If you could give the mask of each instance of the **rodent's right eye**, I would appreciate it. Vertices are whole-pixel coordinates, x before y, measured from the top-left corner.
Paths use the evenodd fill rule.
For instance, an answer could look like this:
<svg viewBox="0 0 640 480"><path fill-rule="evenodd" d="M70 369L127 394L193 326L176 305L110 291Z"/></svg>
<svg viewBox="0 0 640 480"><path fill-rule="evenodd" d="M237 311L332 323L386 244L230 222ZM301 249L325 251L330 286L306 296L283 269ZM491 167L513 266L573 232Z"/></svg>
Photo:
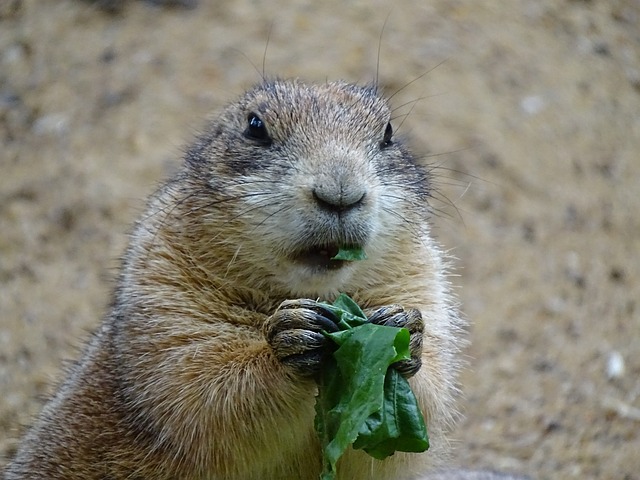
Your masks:
<svg viewBox="0 0 640 480"><path fill-rule="evenodd" d="M391 145L392 143L393 129L391 123L389 122L386 127L384 134L383 140L380 144L382 148L385 148Z"/></svg>
<svg viewBox="0 0 640 480"><path fill-rule="evenodd" d="M272 140L267 130L264 122L255 113L251 112L247 117L247 127L244 133L245 137L246 137L267 146L271 144Z"/></svg>

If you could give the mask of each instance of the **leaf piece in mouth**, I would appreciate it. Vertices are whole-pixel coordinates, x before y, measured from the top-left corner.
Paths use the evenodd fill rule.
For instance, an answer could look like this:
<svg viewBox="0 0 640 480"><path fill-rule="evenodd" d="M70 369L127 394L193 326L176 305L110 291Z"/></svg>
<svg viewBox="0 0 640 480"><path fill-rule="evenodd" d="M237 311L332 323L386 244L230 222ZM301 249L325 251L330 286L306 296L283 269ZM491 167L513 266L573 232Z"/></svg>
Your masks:
<svg viewBox="0 0 640 480"><path fill-rule="evenodd" d="M365 260L367 257L362 247L353 246L351 247L344 246L339 248L339 250L337 254L330 259L332 260L355 261L361 260Z"/></svg>

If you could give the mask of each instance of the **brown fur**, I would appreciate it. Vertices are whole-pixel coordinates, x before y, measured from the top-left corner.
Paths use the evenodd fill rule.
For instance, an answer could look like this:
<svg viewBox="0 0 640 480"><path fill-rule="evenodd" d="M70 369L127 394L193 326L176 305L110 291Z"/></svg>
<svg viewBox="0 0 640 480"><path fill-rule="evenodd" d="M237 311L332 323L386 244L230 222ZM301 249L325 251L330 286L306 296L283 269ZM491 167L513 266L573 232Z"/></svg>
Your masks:
<svg viewBox="0 0 640 480"><path fill-rule="evenodd" d="M295 81L271 81L258 86L222 111L188 150L183 169L154 196L132 234L109 315L24 440L5 474L7 480L31 478L69 479L318 479L321 456L313 428L315 383L301 365L282 363L264 335L264 324L280 322L278 307L283 301L304 298L331 300L341 291L347 292L363 307L372 311L392 303L420 310L424 324L420 370L409 380L428 422L432 448L424 454L397 454L381 463L360 451L348 451L339 464L340 479L411 477L440 464L449 447L445 435L456 416L454 404L461 322L450 296L442 254L428 234L429 173L398 141L381 146L391 112L374 88L335 83L314 86ZM292 256L309 246L363 243L369 259L330 269L308 267ZM246 134L249 112L255 112L265 124L272 144L264 146Z"/></svg>

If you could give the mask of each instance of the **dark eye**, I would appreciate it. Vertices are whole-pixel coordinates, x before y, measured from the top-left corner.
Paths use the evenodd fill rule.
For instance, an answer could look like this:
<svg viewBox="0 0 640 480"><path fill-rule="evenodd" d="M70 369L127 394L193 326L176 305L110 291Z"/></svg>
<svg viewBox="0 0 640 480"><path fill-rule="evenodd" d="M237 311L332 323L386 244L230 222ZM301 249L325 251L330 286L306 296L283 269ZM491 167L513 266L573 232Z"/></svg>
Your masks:
<svg viewBox="0 0 640 480"><path fill-rule="evenodd" d="M251 112L247 117L247 127L244 133L246 137L256 141L266 146L271 144L272 140L268 133L268 132L264 123L255 113Z"/></svg>
<svg viewBox="0 0 640 480"><path fill-rule="evenodd" d="M390 123L388 123L385 130L382 142L381 143L381 147L383 148L387 147L392 144L393 129Z"/></svg>

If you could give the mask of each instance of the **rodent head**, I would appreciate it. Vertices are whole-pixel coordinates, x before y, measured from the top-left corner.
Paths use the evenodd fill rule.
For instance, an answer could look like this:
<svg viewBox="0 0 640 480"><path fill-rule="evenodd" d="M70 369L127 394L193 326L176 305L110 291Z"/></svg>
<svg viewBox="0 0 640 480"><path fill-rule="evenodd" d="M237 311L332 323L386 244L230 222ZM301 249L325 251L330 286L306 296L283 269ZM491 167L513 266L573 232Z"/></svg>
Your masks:
<svg viewBox="0 0 640 480"><path fill-rule="evenodd" d="M234 252L230 262L245 270L250 269L259 277L293 295L322 296L348 289L355 277L371 275L374 266L409 242L418 242L424 231L429 189L427 172L393 136L390 107L373 86L361 86L340 82L312 85L296 81L275 80L262 83L246 93L240 100L228 106L187 154L187 170L206 183L197 197L202 204L199 214L211 228L211 241L224 244ZM356 262L330 260L343 246L364 248L369 259Z"/></svg>

